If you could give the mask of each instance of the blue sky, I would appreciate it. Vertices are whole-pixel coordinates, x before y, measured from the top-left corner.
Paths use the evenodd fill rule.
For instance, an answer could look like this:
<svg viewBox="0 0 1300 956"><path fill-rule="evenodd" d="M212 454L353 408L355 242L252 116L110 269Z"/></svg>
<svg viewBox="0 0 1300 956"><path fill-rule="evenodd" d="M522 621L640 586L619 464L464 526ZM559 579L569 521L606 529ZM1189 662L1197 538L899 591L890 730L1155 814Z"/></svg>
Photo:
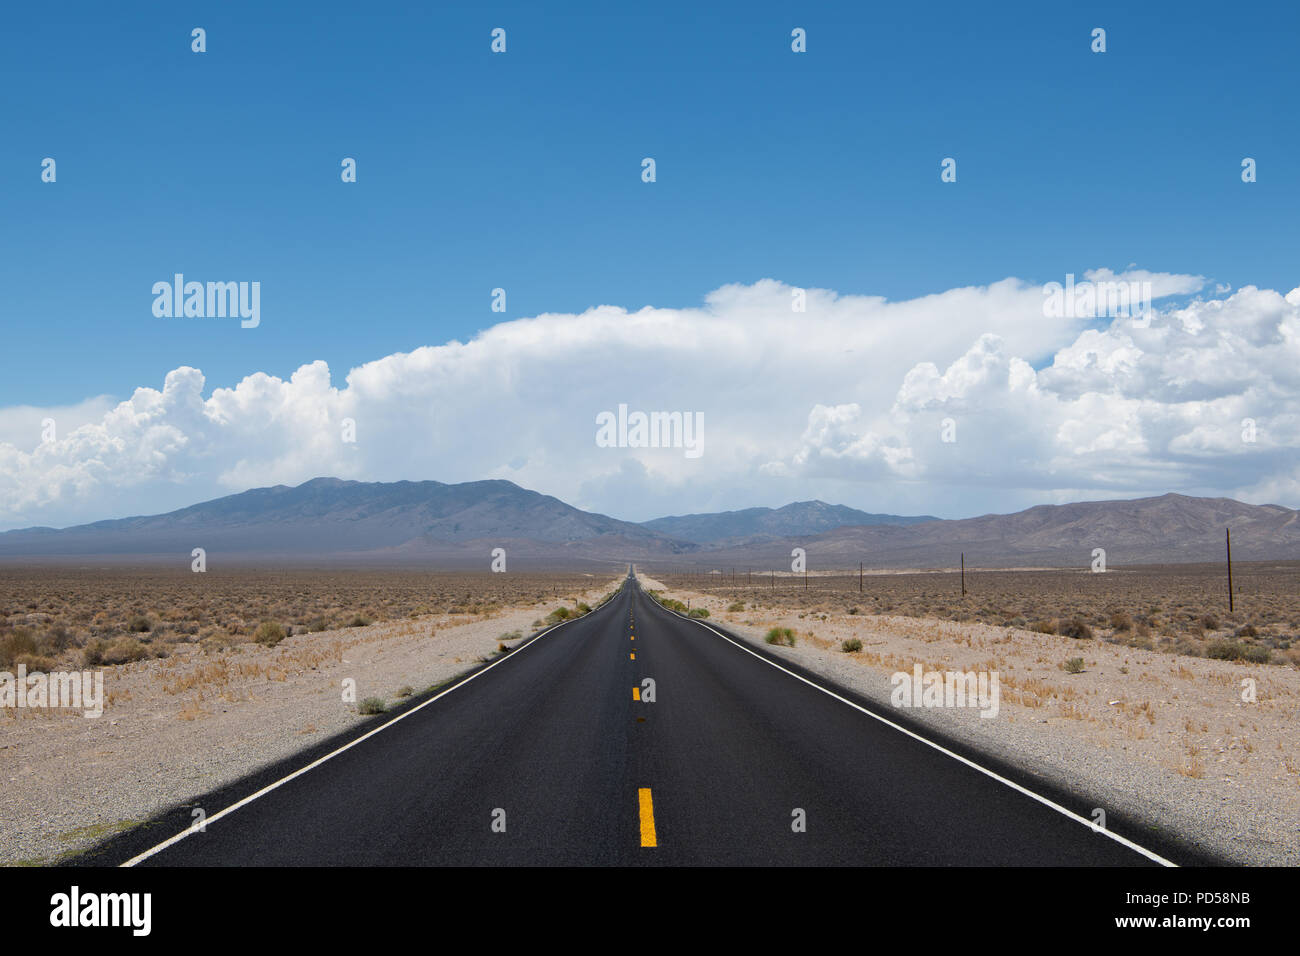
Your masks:
<svg viewBox="0 0 1300 956"><path fill-rule="evenodd" d="M1014 275L1041 283L1092 267L1138 265L1287 290L1295 282L1298 246L1294 224L1300 187L1296 5L974 4L701 4L571 5L562 14L534 5L222 4L63 4L57 18L29 5L11 8L0 41L3 200L4 358L0 362L0 404L52 404L157 383L163 370L190 363L225 385L256 369L283 375L318 357L338 371L395 351L467 337L503 317L489 311L491 288L505 287L509 318L602 305L693 306L720 284L764 279L901 299ZM225 325L154 320L149 286L179 270L192 278L261 280L265 321L254 339ZM809 30L809 53L791 54L788 33L796 24ZM1238 165L1246 154L1259 160L1259 182L1242 185ZM208 53L189 52L191 26L208 29ZM958 159L958 183L939 184L938 162ZM507 28L508 53L489 53L489 30ZM341 157L358 159L357 184L339 182ZM58 160L58 183L39 182L42 157ZM642 157L657 158L658 183L639 181ZM1108 52L1089 52L1092 27L1107 28Z"/></svg>
<svg viewBox="0 0 1300 956"><path fill-rule="evenodd" d="M240 486L335 472L363 478L507 478L627 517L820 496L865 508L957 515L1074 497L1182 490L1300 501L1293 487L1248 463L1229 473L1185 465L1188 444L1210 455L1194 422L1122 479L1098 465L1015 484L977 468L960 490L867 465L894 441L872 416L898 416L908 370L982 356L1014 378L1015 362L1085 365L1071 327L1020 336L975 318L952 339L894 328L910 349L858 344L856 376L888 384L878 396L848 378L797 398L777 449L741 440L694 476L638 455L569 480L544 455L591 443L587 405L573 411L580 426L521 425L517 451L477 459L440 445L432 462L403 458L401 442L357 464L305 453L258 467L249 457L168 464L130 493L97 451L80 459L94 479L58 478L77 445L34 459L40 411L162 386L167 373L190 365L203 371L198 401L260 372L285 380L305 364L324 361L338 390L350 369L398 353L470 339L498 323L553 312L575 317L602 303L697 323L717 289L771 279L789 285L903 303L1013 277L1029 287L1101 267L1205 278L1204 295L1254 285L1275 295L1234 307L1237 317L1274 309L1273 341L1283 341L1281 296L1300 284L1297 4L587 4L278 4L226 2L13 7L0 33L1 215L0 485L21 490L0 504L0 526L100 517L191 501ZM179 271L194 281L260 281L262 324L154 318L151 286ZM1219 387L1222 425L1291 393L1284 375L1251 397L1246 379ZM540 388L480 419L487 404L457 410L467 434L560 401ZM703 401L665 376L643 399L690 410ZM1183 387L1189 365L1148 372L1144 394ZM638 361L668 362L665 353L639 354L631 344L616 382L638 383ZM1072 456L1153 440L1144 433L1077 446ZM628 468L646 491L676 489L669 497L627 503ZM570 384L564 349L511 359L544 362ZM591 411L638 397L591 390ZM811 447L831 472L795 475ZM613 353L583 339L584 362L610 361ZM778 353L799 327L787 326L761 347ZM807 29L808 53L790 52L791 28ZM341 158L357 159L358 183L340 182ZM942 158L957 159L958 182L939 182ZM492 28L507 29L507 53L489 52ZM1001 356L976 343L983 331L1002 335ZM190 30L207 29L207 53L190 52ZM389 416L415 415L416 385ZM58 182L41 183L40 161L56 158ZM172 422L193 453L207 438ZM657 183L641 182L641 159L656 159ZM1258 182L1241 182L1240 162L1257 160ZM1092 28L1107 30L1105 54L1090 51ZM489 310L495 287L507 290L506 314ZM1118 380L1088 388L1119 395ZM817 355L798 374L817 379ZM112 446L113 425L94 439Z"/></svg>

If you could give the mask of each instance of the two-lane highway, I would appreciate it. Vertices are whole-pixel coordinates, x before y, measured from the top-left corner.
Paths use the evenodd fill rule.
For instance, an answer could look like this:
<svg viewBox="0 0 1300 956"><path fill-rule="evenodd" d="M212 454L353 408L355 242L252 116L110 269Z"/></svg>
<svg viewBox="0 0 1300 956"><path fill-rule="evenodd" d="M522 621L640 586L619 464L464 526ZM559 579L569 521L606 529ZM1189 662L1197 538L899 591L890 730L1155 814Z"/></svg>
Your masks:
<svg viewBox="0 0 1300 956"><path fill-rule="evenodd" d="M1163 861L1154 852L1098 832L1045 797L917 739L705 626L660 608L631 578L615 598L594 612L551 630L346 748L253 792L234 805L203 805L208 818L203 832L180 831L158 845L130 847L133 862L146 865L751 864L923 865L1149 865Z"/></svg>

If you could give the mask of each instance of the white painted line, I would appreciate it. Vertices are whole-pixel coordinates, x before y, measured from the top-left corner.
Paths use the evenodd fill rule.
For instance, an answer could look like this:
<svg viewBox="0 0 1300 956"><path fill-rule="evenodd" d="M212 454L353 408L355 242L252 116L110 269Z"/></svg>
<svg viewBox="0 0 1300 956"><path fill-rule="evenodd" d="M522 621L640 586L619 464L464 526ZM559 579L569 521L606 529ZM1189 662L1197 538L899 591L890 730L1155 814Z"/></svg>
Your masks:
<svg viewBox="0 0 1300 956"><path fill-rule="evenodd" d="M1166 867L1177 867L1178 865L1120 835L1103 828L1096 827L1093 822L1057 803L1030 790L1021 785L894 722L786 668L727 636L699 619L687 617L655 603L659 608L684 620L693 622L760 660L882 723L968 766L1079 823L1098 833L1102 834L1157 863Z"/></svg>
<svg viewBox="0 0 1300 956"><path fill-rule="evenodd" d="M262 797L388 728L463 686L526 649L565 625L588 617L584 616L563 621L540 633L534 638L515 650L413 708L290 774L276 781L209 817L203 823L209 825ZM119 867L132 867L181 841L196 831L191 827L123 863Z"/></svg>

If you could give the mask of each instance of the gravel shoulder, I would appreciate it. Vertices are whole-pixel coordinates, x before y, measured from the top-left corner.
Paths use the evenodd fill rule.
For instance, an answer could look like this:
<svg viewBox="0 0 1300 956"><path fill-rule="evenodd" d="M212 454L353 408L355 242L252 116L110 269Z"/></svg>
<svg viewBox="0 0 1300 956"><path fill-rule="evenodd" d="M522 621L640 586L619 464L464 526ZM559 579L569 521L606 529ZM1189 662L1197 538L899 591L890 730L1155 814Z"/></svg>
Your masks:
<svg viewBox="0 0 1300 956"><path fill-rule="evenodd" d="M497 654L500 642L511 648L537 629L532 624L564 601L509 607L484 615L441 615L291 636L272 647L246 643L213 653L194 645L178 644L170 657L104 668L105 708L101 717L86 719L80 711L0 709L0 865L47 865L90 848L101 840L285 758L365 721L355 703L376 696L391 707L406 687L416 694L450 679ZM621 577L573 597L592 605L620 584ZM345 700L344 680L355 681L355 695Z"/></svg>
<svg viewBox="0 0 1300 956"><path fill-rule="evenodd" d="M1220 858L1243 865L1300 865L1300 752L1294 737L1300 710L1300 671L1291 666L1252 665L1138 650L1093 639L1078 640L1017 629L912 617L804 614L750 606L732 613L724 599L686 590L666 590L661 583L640 574L643 586L710 612L710 619L744 640L891 710L892 674L911 673L918 662L924 672L997 672L1001 692L997 717L988 720L974 707L910 707L907 714L920 723L1062 789L1095 796L1102 810L1169 833ZM765 635L776 626L795 631L794 647L765 643ZM1083 671L1067 674L1065 662L1082 657ZM857 638L862 650L845 653L841 642ZM1243 681L1254 681L1255 699L1249 702Z"/></svg>

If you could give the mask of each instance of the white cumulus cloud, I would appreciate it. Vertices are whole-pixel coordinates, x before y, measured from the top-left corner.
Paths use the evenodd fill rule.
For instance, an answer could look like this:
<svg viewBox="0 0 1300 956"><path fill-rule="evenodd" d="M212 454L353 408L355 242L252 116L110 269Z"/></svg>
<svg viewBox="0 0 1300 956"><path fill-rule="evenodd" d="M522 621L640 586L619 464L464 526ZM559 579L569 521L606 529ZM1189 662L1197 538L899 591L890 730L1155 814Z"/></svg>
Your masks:
<svg viewBox="0 0 1300 956"><path fill-rule="evenodd" d="M321 361L307 362L286 380L257 371L232 384L208 383L198 368L159 369L161 388L141 386L120 403L96 397L58 408L0 408L0 526L55 525L163 510L251 487L333 475L366 480L506 478L585 507L637 520L672 511L711 510L818 497L879 511L964 515L1074 497L1187 491L1300 504L1295 450L1300 442L1300 294L1248 288L1156 309L1149 324L1046 316L1042 287L1017 278L902 301L808 289L805 312L794 311L797 290L774 280L719 288L695 308L626 310L606 304L578 314L550 314L498 324L474 338L376 358L339 377ZM704 454L692 459L679 448L597 447L596 416L624 404L631 410L703 414ZM1088 278L1152 281L1155 299L1189 295L1205 287L1204 278L1129 270L1092 270ZM59 422L53 440L41 441L40 421ZM343 440L351 421L357 441Z"/></svg>

